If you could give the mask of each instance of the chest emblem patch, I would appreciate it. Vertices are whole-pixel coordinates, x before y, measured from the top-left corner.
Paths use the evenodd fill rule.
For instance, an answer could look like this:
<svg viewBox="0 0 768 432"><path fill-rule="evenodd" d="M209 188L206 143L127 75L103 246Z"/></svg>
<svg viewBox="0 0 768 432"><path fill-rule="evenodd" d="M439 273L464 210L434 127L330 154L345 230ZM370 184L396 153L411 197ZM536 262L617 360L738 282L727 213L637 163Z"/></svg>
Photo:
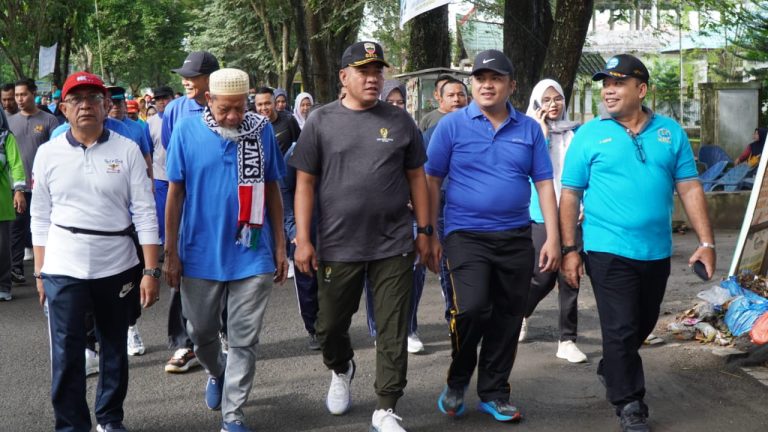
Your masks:
<svg viewBox="0 0 768 432"><path fill-rule="evenodd" d="M669 129L665 128L660 128L657 133L658 141L664 143L671 144L671 133Z"/></svg>
<svg viewBox="0 0 768 432"><path fill-rule="evenodd" d="M42 133L44 129L44 126L40 124L36 125L35 125L34 129L35 133Z"/></svg>
<svg viewBox="0 0 768 432"><path fill-rule="evenodd" d="M394 140L390 138L388 138L389 133L387 128L382 128L379 130L380 136L377 140L377 141L386 143L391 142Z"/></svg>
<svg viewBox="0 0 768 432"><path fill-rule="evenodd" d="M105 159L106 167L107 167L106 172L109 173L120 173L123 161L119 159Z"/></svg>

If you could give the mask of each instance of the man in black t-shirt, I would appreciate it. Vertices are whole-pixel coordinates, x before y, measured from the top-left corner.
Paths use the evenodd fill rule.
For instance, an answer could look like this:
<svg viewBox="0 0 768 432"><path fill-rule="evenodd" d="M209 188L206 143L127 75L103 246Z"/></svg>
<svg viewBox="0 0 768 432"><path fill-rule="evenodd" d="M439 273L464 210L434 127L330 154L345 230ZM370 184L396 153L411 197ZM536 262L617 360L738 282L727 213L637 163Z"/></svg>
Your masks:
<svg viewBox="0 0 768 432"><path fill-rule="evenodd" d="M256 90L254 101L256 112L269 118L273 128L280 149L283 156L287 152L291 145L298 140L301 130L295 118L287 111L277 111L275 108L274 91L268 87L262 87Z"/></svg>
<svg viewBox="0 0 768 432"><path fill-rule="evenodd" d="M289 165L297 169L295 208L296 230L296 268L303 273L317 272L319 310L315 326L325 365L333 372L326 403L329 413L343 415L350 407L350 385L355 372L354 354L349 335L351 320L359 305L366 273L371 281L378 330L375 389L378 399L370 430L376 432L404 432L393 410L406 384L407 359L406 342L413 280L414 244L422 262L431 263L428 238L434 230L428 224L428 208L426 182L423 166L426 159L421 133L407 112L378 99L384 83L383 68L387 66L381 46L373 42L358 42L347 48L342 57L340 79L346 91L345 97L313 111L305 124ZM317 234L317 254L310 238L312 211L316 200L319 211ZM420 235L413 239L413 217L408 208L409 197L413 205Z"/></svg>

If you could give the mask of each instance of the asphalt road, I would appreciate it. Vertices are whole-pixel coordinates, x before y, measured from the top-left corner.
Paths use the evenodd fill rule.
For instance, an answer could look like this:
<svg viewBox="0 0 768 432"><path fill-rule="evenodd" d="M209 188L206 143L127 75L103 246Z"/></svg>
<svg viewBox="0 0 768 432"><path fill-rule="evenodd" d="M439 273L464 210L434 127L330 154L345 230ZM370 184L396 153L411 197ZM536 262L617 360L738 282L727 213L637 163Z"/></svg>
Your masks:
<svg viewBox="0 0 768 432"><path fill-rule="evenodd" d="M438 413L435 400L442 387L451 352L442 310L443 304L437 279L430 273L419 312L420 334L427 347L426 354L409 356L409 383L397 409L409 431L440 432L525 430L530 431L617 431L619 425L594 373L600 356L600 336L592 290L586 282L580 296L580 347L589 355L589 363L574 366L555 358L557 321L555 294L544 300L531 321L530 341L521 345L511 379L513 401L521 407L525 419L518 425L500 424L471 408L463 419L453 420ZM294 288L291 282L274 288L266 317L252 393L245 409L249 426L258 431L367 431L376 400L373 391L374 343L366 334L364 306L356 316L351 330L359 370L353 382L353 409L345 416L335 417L327 413L323 403L330 377L317 352L306 350L306 337L298 313ZM679 343L670 339L666 344L642 349L653 431L695 432L712 431L768 431L767 388L743 371L726 366L723 358L712 355L712 347L692 342ZM13 288L14 301L0 304L0 432L53 430L53 415L49 400L50 366L46 323L31 283ZM148 350L144 356L130 358L130 389L125 405L125 424L132 431L219 431L220 413L206 410L202 401L206 374L199 368L182 376L164 373L163 366L171 353L166 347L165 326L169 295L164 291L160 303L144 313L139 323ZM687 257L696 243L695 234L674 235L677 251L673 258L672 272L659 329L676 313L692 306L696 293L710 285L701 283L687 268ZM737 233L721 231L717 236L719 260L718 275L726 274ZM97 377L88 377L89 403L93 403ZM471 385L467 398L468 407L474 407L478 401Z"/></svg>

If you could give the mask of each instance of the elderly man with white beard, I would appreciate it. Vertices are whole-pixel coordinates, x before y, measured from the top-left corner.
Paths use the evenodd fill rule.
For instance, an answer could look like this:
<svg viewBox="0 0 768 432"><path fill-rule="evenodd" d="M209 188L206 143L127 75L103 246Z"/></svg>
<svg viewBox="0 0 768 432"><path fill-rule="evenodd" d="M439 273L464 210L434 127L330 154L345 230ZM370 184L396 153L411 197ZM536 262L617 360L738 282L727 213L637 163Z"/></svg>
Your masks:
<svg viewBox="0 0 768 432"><path fill-rule="evenodd" d="M222 410L223 422L221 431L234 432L251 431L244 423L243 405L247 402L255 371L256 347L268 299L274 282L284 283L288 269L283 228L283 209L278 181L285 174L285 166L268 118L247 110L248 74L236 69L221 69L211 74L206 107L201 115L183 119L174 128L168 148L167 171L169 186L166 209L165 268L168 285L181 288L182 306L196 356L208 374L204 401L210 410ZM227 325L229 340L228 357L223 355L218 334L222 328L221 313L224 301L228 310Z"/></svg>

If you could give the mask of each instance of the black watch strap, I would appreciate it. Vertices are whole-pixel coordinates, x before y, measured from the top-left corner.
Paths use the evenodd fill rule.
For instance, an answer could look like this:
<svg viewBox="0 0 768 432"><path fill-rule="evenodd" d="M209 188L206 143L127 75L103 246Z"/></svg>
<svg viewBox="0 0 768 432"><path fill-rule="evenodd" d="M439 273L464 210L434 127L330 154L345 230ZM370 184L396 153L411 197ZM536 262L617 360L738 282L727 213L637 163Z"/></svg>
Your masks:
<svg viewBox="0 0 768 432"><path fill-rule="evenodd" d="M143 269L143 273L142 274L146 276L150 276L156 279L160 279L160 278L162 274L161 269L157 267L153 268L147 268Z"/></svg>
<svg viewBox="0 0 768 432"><path fill-rule="evenodd" d="M578 252L578 246L574 245L569 245L571 246L562 246L561 251L561 255L564 256L572 252Z"/></svg>
<svg viewBox="0 0 768 432"><path fill-rule="evenodd" d="M417 227L417 234L423 234L428 236L432 236L434 232L434 229L432 225L428 224L423 227Z"/></svg>

